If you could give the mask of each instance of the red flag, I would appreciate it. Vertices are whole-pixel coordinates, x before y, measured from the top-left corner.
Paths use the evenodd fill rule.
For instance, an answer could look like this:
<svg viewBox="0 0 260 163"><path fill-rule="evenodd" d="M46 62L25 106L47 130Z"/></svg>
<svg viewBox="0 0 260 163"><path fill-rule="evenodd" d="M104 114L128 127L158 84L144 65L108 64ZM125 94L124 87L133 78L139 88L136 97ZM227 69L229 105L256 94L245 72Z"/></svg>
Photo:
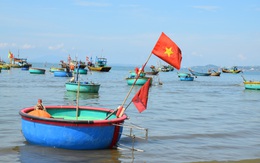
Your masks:
<svg viewBox="0 0 260 163"><path fill-rule="evenodd" d="M149 89L150 85L150 79L148 79L148 80L141 88L136 94L133 98L132 101L136 107L137 109L140 113L145 110L147 106L148 96Z"/></svg>
<svg viewBox="0 0 260 163"><path fill-rule="evenodd" d="M179 70L181 66L182 56L180 48L166 35L162 32L162 33L152 51L152 53L163 60Z"/></svg>

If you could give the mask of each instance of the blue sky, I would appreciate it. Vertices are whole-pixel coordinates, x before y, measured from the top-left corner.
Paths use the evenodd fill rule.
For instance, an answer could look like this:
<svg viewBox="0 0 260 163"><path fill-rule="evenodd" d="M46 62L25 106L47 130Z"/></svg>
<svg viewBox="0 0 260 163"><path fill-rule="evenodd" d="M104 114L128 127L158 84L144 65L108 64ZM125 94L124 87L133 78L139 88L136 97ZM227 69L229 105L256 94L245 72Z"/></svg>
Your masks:
<svg viewBox="0 0 260 163"><path fill-rule="evenodd" d="M181 49L183 58L182 63L182 67L194 66L212 64L220 66L231 66L235 65L242 66L259 65L260 61L260 0L163 0L159 1L143 0L91 0L37 0L33 1L29 0L0 0L0 56L3 60L8 61L7 54L10 49L17 58L19 50L19 57L28 58L28 62L44 62L59 63L60 60L66 60L69 53L73 58L77 57L80 60L85 60L86 56L93 57L100 56L107 57L109 64L129 64L139 66L145 62L162 32L169 36ZM147 64L151 65L159 64L160 59L153 55Z"/></svg>

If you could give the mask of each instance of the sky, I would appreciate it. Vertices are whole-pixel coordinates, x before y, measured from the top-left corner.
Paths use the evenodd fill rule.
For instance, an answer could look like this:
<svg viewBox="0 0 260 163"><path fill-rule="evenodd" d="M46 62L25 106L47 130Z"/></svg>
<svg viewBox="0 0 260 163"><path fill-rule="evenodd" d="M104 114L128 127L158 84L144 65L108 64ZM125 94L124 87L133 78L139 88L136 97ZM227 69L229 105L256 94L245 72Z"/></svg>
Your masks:
<svg viewBox="0 0 260 163"><path fill-rule="evenodd" d="M153 48L162 32L163 32L169 37L178 45L182 52L182 67L197 66L202 66L211 64L224 67L230 66L260 66L260 0L162 0L158 1L146 0L62 0L0 0L0 58L8 62L8 53L9 49L13 53L15 57L27 58L28 62L36 62L59 63L60 59L66 61L69 54L74 59L85 61L87 56L92 58L101 57L107 57L108 64L133 65L140 66L146 62ZM166 64L163 61L154 55L152 55L147 64L151 65Z"/></svg>

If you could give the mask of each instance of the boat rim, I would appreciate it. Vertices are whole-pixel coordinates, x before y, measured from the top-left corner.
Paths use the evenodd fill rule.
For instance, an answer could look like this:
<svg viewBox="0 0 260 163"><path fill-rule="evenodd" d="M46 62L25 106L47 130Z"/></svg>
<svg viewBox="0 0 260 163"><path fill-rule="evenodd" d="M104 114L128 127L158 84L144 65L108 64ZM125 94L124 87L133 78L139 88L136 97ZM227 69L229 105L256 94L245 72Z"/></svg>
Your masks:
<svg viewBox="0 0 260 163"><path fill-rule="evenodd" d="M23 119L26 119L31 121L56 123L67 123L76 124L74 123L81 124L107 124L118 123L122 122L127 119L128 119L128 116L124 113L121 117L117 117L112 119L96 120L71 120L56 118L47 118L30 115L28 114L29 112L34 110L34 106L32 106L30 107L24 108L19 111L19 113ZM103 112L107 112L107 114L115 112L113 111L115 110L104 108L95 107L87 106L78 106L79 110L94 110ZM77 106L69 105L48 105L50 106L45 106L46 109L76 109Z"/></svg>

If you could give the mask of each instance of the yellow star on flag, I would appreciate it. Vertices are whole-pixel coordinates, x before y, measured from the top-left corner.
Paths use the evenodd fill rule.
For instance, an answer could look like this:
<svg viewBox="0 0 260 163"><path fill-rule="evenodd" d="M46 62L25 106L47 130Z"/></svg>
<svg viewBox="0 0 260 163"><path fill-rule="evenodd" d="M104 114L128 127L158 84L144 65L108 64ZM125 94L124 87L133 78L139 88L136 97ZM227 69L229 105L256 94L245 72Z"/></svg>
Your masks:
<svg viewBox="0 0 260 163"><path fill-rule="evenodd" d="M168 48L166 46L166 48L164 53L168 55L168 57L172 56L170 55L173 54L172 47Z"/></svg>

